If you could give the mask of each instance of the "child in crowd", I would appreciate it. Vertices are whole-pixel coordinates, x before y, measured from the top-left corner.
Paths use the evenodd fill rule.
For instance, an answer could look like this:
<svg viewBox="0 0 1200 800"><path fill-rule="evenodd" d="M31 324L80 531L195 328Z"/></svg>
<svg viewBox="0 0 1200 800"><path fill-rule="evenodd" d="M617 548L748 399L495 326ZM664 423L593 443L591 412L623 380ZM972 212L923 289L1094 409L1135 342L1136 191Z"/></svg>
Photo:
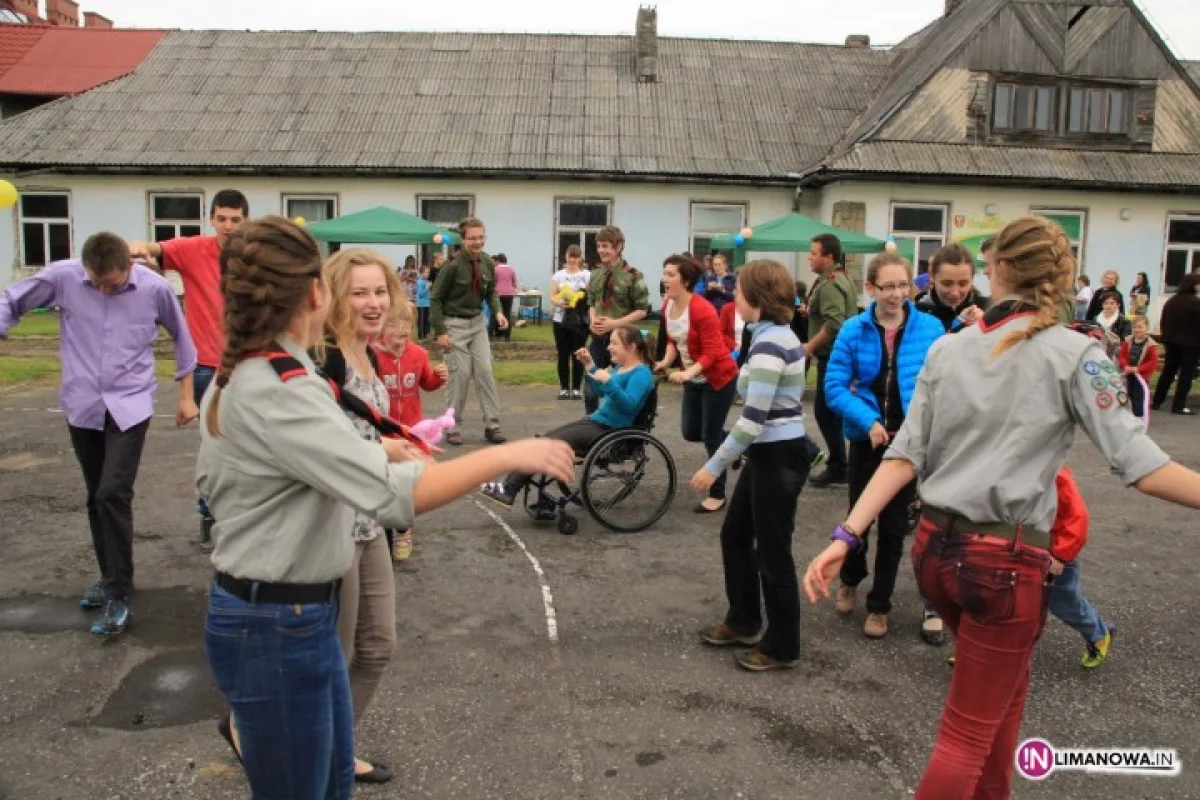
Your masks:
<svg viewBox="0 0 1200 800"><path fill-rule="evenodd" d="M1145 316L1136 316L1132 324L1132 335L1122 343L1117 357L1118 365L1124 376L1128 398L1134 415L1148 425L1149 417L1149 382L1158 367L1159 361L1159 352L1157 344L1149 336L1149 324Z"/></svg>
<svg viewBox="0 0 1200 800"><path fill-rule="evenodd" d="M412 341L413 319L412 305L400 302L392 307L388 322L384 329L382 338L375 349L379 365L379 373L389 394L389 416L400 424L410 427L424 419L420 391L435 391L444 385L449 374L444 364L433 366L425 349ZM387 530L393 561L405 561L412 554L412 530L394 532Z"/></svg>
<svg viewBox="0 0 1200 800"><path fill-rule="evenodd" d="M430 294L432 283L430 276L430 267L424 266L421 271L416 283L415 296L415 303L417 311L417 339L423 341L428 338L430 331Z"/></svg>

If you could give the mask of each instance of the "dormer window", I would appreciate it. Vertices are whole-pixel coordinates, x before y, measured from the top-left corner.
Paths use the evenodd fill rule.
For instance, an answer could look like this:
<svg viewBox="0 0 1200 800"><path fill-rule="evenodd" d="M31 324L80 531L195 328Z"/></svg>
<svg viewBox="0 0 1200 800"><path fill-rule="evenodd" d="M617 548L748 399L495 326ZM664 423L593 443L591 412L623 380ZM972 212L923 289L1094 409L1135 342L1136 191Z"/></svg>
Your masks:
<svg viewBox="0 0 1200 800"><path fill-rule="evenodd" d="M1130 106L1129 90L1112 88L1092 88L1072 87L1068 93L1067 133L1072 135L1089 134L1101 134L1120 135L1128 133L1129 127L1128 119Z"/></svg>
<svg viewBox="0 0 1200 800"><path fill-rule="evenodd" d="M995 87L993 106L993 130L1000 132L1038 132L1053 133L1056 126L1056 88L1052 86L1037 86L1012 83L997 83Z"/></svg>

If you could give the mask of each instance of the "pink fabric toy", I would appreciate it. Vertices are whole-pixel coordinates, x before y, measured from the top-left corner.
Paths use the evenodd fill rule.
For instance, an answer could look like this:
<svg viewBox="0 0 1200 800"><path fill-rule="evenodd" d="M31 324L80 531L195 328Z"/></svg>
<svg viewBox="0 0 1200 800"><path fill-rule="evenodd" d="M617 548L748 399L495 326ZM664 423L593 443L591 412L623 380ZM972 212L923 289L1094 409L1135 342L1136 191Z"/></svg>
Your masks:
<svg viewBox="0 0 1200 800"><path fill-rule="evenodd" d="M411 432L428 444L435 444L443 438L444 431L452 429L455 425L454 408L448 408L441 417L425 419L410 427Z"/></svg>

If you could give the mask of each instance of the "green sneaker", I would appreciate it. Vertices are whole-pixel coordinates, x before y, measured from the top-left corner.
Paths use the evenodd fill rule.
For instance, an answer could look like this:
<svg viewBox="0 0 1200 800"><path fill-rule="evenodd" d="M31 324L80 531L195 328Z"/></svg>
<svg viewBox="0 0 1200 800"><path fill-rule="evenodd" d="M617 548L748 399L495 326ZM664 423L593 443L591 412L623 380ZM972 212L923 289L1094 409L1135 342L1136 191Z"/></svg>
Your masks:
<svg viewBox="0 0 1200 800"><path fill-rule="evenodd" d="M1085 652L1082 658L1081 663L1084 668L1096 668L1105 662L1111 645L1116 633L1116 628L1110 625L1104 637L1100 640L1094 643L1089 643Z"/></svg>

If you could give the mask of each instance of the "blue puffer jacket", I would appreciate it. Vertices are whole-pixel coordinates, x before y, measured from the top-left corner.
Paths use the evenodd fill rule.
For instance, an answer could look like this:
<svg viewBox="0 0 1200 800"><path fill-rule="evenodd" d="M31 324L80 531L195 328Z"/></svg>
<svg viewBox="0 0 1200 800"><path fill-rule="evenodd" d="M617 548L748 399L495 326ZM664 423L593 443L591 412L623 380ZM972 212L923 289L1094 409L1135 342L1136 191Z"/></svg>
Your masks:
<svg viewBox="0 0 1200 800"><path fill-rule="evenodd" d="M847 320L839 331L826 369L825 384L825 397L827 405L843 417L845 437L852 441L868 441L870 429L875 422L882 421L882 413L872 388L884 363L884 350L882 335L876 326L874 314L875 303L871 303L867 310ZM907 317L900 339L899 351L896 355L896 373L903 409L906 414L917 382L917 378L932 345L945 332L942 323L932 315L919 311L910 300L907 304Z"/></svg>

